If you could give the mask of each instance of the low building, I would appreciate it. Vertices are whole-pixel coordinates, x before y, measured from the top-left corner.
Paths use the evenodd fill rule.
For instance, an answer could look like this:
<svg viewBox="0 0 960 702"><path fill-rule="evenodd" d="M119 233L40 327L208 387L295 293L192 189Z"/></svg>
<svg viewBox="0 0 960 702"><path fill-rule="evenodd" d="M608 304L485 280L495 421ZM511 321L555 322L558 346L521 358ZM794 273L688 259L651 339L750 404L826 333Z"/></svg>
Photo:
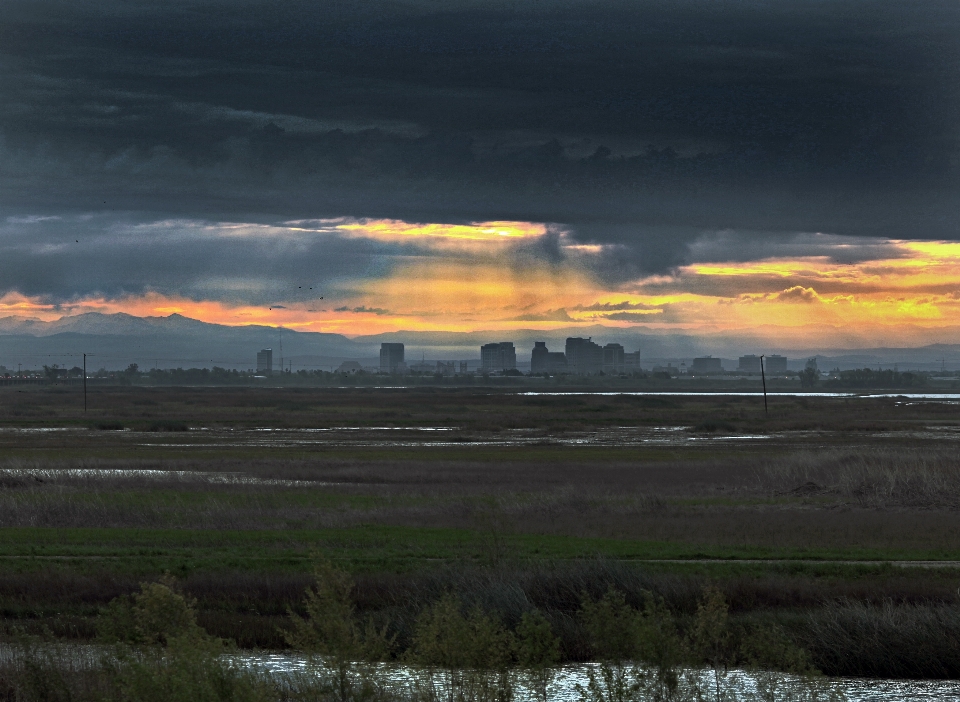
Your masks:
<svg viewBox="0 0 960 702"><path fill-rule="evenodd" d="M666 366L658 364L653 366L652 371L653 374L665 374L671 377L676 377L680 375L680 369L674 366L670 362Z"/></svg>
<svg viewBox="0 0 960 702"><path fill-rule="evenodd" d="M765 369L767 373L776 374L787 373L787 358L780 355L770 355L764 357Z"/></svg>
<svg viewBox="0 0 960 702"><path fill-rule="evenodd" d="M481 346L481 372L502 372L507 370L516 369L516 352L513 342L494 342Z"/></svg>
<svg viewBox="0 0 960 702"><path fill-rule="evenodd" d="M347 374L356 374L361 372L364 370L361 364L356 361L343 361L337 369L336 373Z"/></svg>
<svg viewBox="0 0 960 702"><path fill-rule="evenodd" d="M710 356L696 358L694 357L690 371L692 375L711 375L722 374L723 371L721 359Z"/></svg>
<svg viewBox="0 0 960 702"><path fill-rule="evenodd" d="M256 360L256 372L269 374L272 373L272 349L263 349L257 353Z"/></svg>
<svg viewBox="0 0 960 702"><path fill-rule="evenodd" d="M405 371L404 354L404 344L400 343L381 343L379 372L392 374L401 373Z"/></svg>
<svg viewBox="0 0 960 702"><path fill-rule="evenodd" d="M750 374L761 374L761 357L756 355L751 354L739 357L738 372Z"/></svg>
<svg viewBox="0 0 960 702"><path fill-rule="evenodd" d="M566 355L562 352L550 352L547 347L545 342L535 342L531 355L531 373L535 375L540 374L547 374L564 372L567 368Z"/></svg>

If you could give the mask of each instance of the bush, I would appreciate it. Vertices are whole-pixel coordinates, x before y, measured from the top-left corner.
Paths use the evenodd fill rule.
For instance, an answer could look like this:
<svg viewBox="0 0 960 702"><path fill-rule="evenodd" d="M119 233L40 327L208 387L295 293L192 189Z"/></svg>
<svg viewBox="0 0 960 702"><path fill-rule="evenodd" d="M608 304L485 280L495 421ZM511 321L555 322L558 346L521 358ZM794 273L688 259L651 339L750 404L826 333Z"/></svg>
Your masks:
<svg viewBox="0 0 960 702"><path fill-rule="evenodd" d="M621 592L611 589L599 600L593 601L585 596L579 616L600 662L599 667L588 670L588 685L578 687L581 698L588 702L627 702L647 698L659 700L672 699L678 696L683 650L674 619L662 600L648 592L644 592L644 606L642 610L631 607Z"/></svg>
<svg viewBox="0 0 960 702"><path fill-rule="evenodd" d="M168 646L173 639L201 641L208 636L196 623L195 603L174 590L175 581L167 577L156 583L142 583L140 592L127 596L122 596L111 601L98 618L98 636L103 641L143 646Z"/></svg>
<svg viewBox="0 0 960 702"><path fill-rule="evenodd" d="M539 609L523 614L516 631L516 659L529 686L539 702L547 702L549 689L555 674L555 669L560 659L560 641L554 632L550 623Z"/></svg>
<svg viewBox="0 0 960 702"><path fill-rule="evenodd" d="M449 702L505 702L513 698L513 687L509 669L515 644L514 636L496 619L475 608L466 617L461 611L460 601L449 593L422 613L416 624L412 647L408 653L408 661L419 669L414 681L414 695L427 700L445 699Z"/></svg>
<svg viewBox="0 0 960 702"><path fill-rule="evenodd" d="M306 591L304 602L307 617L303 618L291 611L292 631L283 631L284 638L292 646L311 655L311 669L318 677L321 689L339 702L373 699L384 696L384 691L368 662L389 658L394 640L387 635L386 627L377 628L370 618L361 624L356 617L353 596L354 584L349 574L334 567L329 561L322 559L315 566L315 585Z"/></svg>

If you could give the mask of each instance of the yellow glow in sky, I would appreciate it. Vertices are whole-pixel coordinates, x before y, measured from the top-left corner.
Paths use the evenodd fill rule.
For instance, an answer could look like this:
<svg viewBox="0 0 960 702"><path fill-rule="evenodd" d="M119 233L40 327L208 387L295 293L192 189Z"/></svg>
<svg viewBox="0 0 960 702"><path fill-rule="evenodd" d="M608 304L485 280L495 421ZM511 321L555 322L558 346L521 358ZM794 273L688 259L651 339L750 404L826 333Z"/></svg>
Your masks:
<svg viewBox="0 0 960 702"><path fill-rule="evenodd" d="M497 242L538 237L546 233L547 229L544 224L524 222L491 222L475 223L468 225L407 223L395 220L378 220L339 224L334 229L352 236L387 241L405 241L417 239L454 240L477 242Z"/></svg>
<svg viewBox="0 0 960 702"><path fill-rule="evenodd" d="M124 312L140 316L164 316L174 312L203 321L234 325L257 324L357 335L403 330L493 331L522 328L547 329L593 325L702 333L763 330L782 343L833 344L856 337L866 343L887 342L914 345L935 341L960 342L960 243L932 241L883 241L887 257L844 264L825 257L774 258L751 262L706 261L680 267L672 272L614 284L606 283L587 264L602 248L563 239L564 261L524 257L522 263L511 258L513 249L498 244L534 240L553 231L547 224L517 222L489 222L464 225L338 220L316 230L382 241L417 241L433 249L432 254L391 258L387 275L351 280L326 300L276 300L283 308L163 295L156 293L114 299L84 299L68 305L52 306L37 298L9 294L0 299L0 315L31 316L46 320L87 311ZM858 242L853 240L844 249L856 249Z"/></svg>

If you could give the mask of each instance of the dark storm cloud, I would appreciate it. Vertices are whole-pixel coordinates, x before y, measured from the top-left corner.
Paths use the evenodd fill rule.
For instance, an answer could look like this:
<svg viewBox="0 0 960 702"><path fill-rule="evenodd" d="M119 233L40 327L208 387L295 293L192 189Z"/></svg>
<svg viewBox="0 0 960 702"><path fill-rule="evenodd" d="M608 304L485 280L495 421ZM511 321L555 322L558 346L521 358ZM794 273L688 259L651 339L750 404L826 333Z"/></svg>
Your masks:
<svg viewBox="0 0 960 702"><path fill-rule="evenodd" d="M394 255L416 255L418 249L364 239L344 238L333 232L298 232L277 228L174 220L144 225L123 217L100 216L14 217L0 223L0 278L5 289L43 298L50 302L63 302L84 296L101 296L111 299L150 292L200 299L215 299L283 308L279 302L306 302L338 292L353 279L383 275Z"/></svg>
<svg viewBox="0 0 960 702"><path fill-rule="evenodd" d="M849 238L819 233L778 234L774 232L747 232L725 231L701 236L687 248L690 260L707 262L712 261L742 262L770 258L822 257L839 264L854 264L877 259L887 260L905 257L906 252L895 244L888 241L866 238L853 242Z"/></svg>
<svg viewBox="0 0 960 702"><path fill-rule="evenodd" d="M179 218L263 222L315 217L386 217L418 221L534 220L564 224L576 241L607 245L594 262L597 274L613 283L706 256L742 261L774 249L818 250L819 243L793 238L796 232L899 238L960 238L958 125L960 7L955 2L674 0L670 2L447 2L183 0L179 2L6 0L0 19L0 211L1 216L110 211L134 212L144 222ZM308 260L341 272L364 268L355 245L287 257L254 241L244 248L204 239L169 250L145 238L150 255L132 258L121 243L98 252L84 269L70 269L66 255L21 248L5 239L4 288L14 279L33 291L82 292L78 271L99 276L96 286L107 291L147 285L152 274L190 286L205 265L212 276L231 276L261 260L305 274ZM518 253L557 261L563 252L549 239ZM702 232L764 232L716 236L702 244Z"/></svg>

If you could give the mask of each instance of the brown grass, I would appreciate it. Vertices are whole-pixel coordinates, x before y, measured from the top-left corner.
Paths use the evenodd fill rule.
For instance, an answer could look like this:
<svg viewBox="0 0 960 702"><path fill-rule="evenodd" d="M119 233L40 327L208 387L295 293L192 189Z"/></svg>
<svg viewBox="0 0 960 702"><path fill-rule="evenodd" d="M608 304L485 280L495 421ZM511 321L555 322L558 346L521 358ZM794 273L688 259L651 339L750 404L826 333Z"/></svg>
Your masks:
<svg viewBox="0 0 960 702"><path fill-rule="evenodd" d="M695 546L767 549L770 553L811 548L901 557L932 553L960 554L960 465L952 432L927 429L953 421L954 408L943 405L898 406L894 401L775 400L769 421L753 399L572 397L551 399L460 390L408 391L214 389L96 390L92 413L84 419L73 398L39 391L15 396L3 388L0 422L45 426L112 421L135 427L168 426L457 426L464 437L507 435L517 426L534 430L545 445L542 455L531 449L383 449L373 458L365 450L225 451L184 448L157 453L131 448L130 432L88 430L65 441L55 433L0 432L0 526L234 529L334 528L364 524L465 528L488 535L496 569L443 563L422 572L361 574L356 587L361 610L389 619L404 642L419 611L450 590L512 623L533 605L547 610L571 661L586 657L587 645L573 615L584 591L599 597L612 584L638 604L644 589L661 594L680 618L692 616L698 595L710 581L722 589L738 622L779 621L812 650L819 665L832 672L960 675L954 644L960 634L953 574L879 569L796 570L784 565L717 571L675 570L607 561L511 564L504 537L514 533L654 541ZM111 573L106 562L100 572L53 565L28 573L0 572L0 606L4 622L75 639L92 636L92 616L112 597L135 590L139 577ZM224 571L188 573L183 589L199 601L199 621L212 633L251 646L279 647L286 608L297 604L309 578L300 573ZM605 452L549 445L572 431L637 425L687 427L692 447L641 447ZM730 425L734 432L783 433L766 442L717 443L706 425ZM177 444L203 440L201 431L158 435L150 440ZM115 475L116 469L161 471L160 475ZM109 458L123 453L154 458Z"/></svg>

